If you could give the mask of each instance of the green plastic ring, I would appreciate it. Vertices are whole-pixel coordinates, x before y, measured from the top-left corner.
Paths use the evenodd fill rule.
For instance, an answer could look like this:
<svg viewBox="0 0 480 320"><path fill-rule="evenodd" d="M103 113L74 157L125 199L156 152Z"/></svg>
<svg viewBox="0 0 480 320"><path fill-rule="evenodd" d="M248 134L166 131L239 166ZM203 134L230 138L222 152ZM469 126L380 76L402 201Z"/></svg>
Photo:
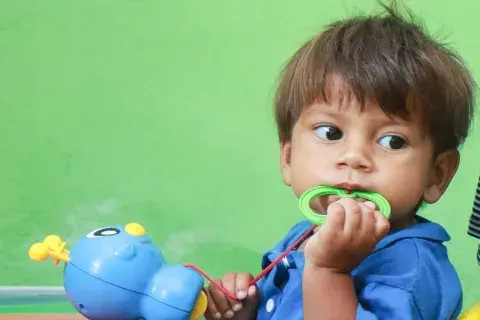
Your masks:
<svg viewBox="0 0 480 320"><path fill-rule="evenodd" d="M305 191L300 198L299 201L300 210L309 221L315 224L320 225L324 224L326 219L326 215L315 213L310 207L310 202L316 197L328 195L336 195L342 198L353 198L351 199L362 198L371 201L376 205L379 211L388 219L390 216L391 208L387 200L381 195L377 193L364 191L351 191L350 193L346 193L344 189L326 186L317 186Z"/></svg>

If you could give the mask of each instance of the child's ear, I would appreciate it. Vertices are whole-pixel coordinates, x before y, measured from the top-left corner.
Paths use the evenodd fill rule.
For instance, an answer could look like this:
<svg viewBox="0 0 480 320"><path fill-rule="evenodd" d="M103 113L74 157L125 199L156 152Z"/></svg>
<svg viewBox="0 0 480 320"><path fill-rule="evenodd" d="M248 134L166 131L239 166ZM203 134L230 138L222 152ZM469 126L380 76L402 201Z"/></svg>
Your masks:
<svg viewBox="0 0 480 320"><path fill-rule="evenodd" d="M429 184L423 194L423 198L425 202L429 203L433 203L437 202L446 190L448 186L453 178L458 168L460 159L460 153L456 150L449 150L444 152L437 156L432 170L430 179Z"/></svg>
<svg viewBox="0 0 480 320"><path fill-rule="evenodd" d="M282 141L281 143L280 158L280 165L283 182L288 186L292 185L291 184L291 164L290 166L291 160L291 142L289 141Z"/></svg>

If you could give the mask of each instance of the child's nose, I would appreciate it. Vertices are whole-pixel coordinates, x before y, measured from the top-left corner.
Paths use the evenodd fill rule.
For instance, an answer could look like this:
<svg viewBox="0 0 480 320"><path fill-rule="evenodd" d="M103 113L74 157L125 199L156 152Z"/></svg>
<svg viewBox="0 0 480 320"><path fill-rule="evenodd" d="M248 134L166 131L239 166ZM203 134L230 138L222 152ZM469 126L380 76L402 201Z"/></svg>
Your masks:
<svg viewBox="0 0 480 320"><path fill-rule="evenodd" d="M373 167L373 163L371 157L370 157L366 148L362 147L354 147L356 148L351 148L347 150L338 158L337 162L336 167L340 169L345 168L349 168L367 173L371 172Z"/></svg>

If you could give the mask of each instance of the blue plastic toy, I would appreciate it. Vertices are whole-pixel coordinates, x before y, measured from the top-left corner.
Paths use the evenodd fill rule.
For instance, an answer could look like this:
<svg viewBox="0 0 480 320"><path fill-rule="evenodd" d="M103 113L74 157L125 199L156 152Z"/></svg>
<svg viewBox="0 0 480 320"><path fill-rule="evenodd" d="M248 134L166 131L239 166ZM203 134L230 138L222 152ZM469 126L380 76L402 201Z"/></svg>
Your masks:
<svg viewBox="0 0 480 320"><path fill-rule="evenodd" d="M69 251L65 249L66 245L59 236L49 235L43 242L32 245L29 251L30 258L37 261L44 261L49 257L53 257L55 266L61 261L65 261L64 274L64 285L68 298L76 309L85 317L92 320L136 320L140 319L151 320L192 320L200 318L206 312L207 300L203 291L204 279L196 270L182 265L169 265L160 250L152 243L143 226L136 223L131 223L124 226L111 226L92 231L76 243Z"/></svg>

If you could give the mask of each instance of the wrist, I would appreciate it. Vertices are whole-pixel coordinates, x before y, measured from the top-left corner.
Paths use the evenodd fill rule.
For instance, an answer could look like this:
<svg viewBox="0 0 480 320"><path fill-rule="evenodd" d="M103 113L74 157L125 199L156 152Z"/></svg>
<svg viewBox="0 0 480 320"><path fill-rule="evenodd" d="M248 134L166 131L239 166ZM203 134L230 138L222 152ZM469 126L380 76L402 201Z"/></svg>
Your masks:
<svg viewBox="0 0 480 320"><path fill-rule="evenodd" d="M321 267L311 263L306 263L304 267L302 286L302 292L304 304L304 315L305 319L355 319L358 300L356 294L353 278L349 273L341 272L334 268Z"/></svg>
<svg viewBox="0 0 480 320"><path fill-rule="evenodd" d="M305 262L304 268L304 272L306 271L308 272L322 274L331 275L336 274L341 275L345 275L350 276L350 271L344 268L339 268L331 266L332 267L321 264L318 264L313 262L306 259Z"/></svg>

